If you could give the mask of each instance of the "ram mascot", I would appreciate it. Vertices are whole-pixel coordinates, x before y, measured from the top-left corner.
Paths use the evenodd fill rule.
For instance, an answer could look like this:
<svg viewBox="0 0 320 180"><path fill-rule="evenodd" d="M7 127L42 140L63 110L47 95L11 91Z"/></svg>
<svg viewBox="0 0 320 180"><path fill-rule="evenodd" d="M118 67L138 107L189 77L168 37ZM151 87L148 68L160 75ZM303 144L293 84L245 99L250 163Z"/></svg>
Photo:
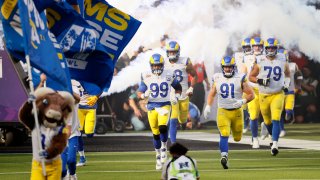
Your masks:
<svg viewBox="0 0 320 180"><path fill-rule="evenodd" d="M67 121L71 119L74 105L74 98L70 93L62 91L61 92L57 92L49 88L38 88L34 93L37 111L37 115L40 128L40 135L42 150L39 149L38 139L38 135L35 124L34 112L30 98L28 101L23 104L19 112L19 119L31 132L32 136L33 158L32 162L31 179L60 179L61 175L62 167L60 155L66 146L68 137L68 132L65 128ZM46 174L45 178L42 172L42 166L41 161L45 160Z"/></svg>

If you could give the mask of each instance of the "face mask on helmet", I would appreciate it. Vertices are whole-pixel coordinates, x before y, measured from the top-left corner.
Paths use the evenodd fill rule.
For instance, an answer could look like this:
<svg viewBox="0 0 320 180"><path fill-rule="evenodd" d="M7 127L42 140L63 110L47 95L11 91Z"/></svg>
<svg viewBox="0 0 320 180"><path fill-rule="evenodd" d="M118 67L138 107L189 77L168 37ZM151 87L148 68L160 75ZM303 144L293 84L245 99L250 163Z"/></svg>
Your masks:
<svg viewBox="0 0 320 180"><path fill-rule="evenodd" d="M235 59L233 57L228 56L224 57L221 61L221 66L223 75L228 78L232 77L235 74L236 70Z"/></svg>
<svg viewBox="0 0 320 180"><path fill-rule="evenodd" d="M250 45L248 46L242 46L242 47L244 54L248 55L252 53L251 46Z"/></svg>
<svg viewBox="0 0 320 180"><path fill-rule="evenodd" d="M152 73L159 76L160 75L161 75L164 69L164 58L159 54L153 54L150 59L150 65Z"/></svg>
<svg viewBox="0 0 320 180"><path fill-rule="evenodd" d="M278 49L278 42L277 40L273 38L269 38L265 43L265 52L266 56L270 57L274 57L277 53Z"/></svg>
<svg viewBox="0 0 320 180"><path fill-rule="evenodd" d="M274 57L277 53L277 47L275 46L267 46L269 47L265 47L265 50L266 56L270 57Z"/></svg>
<svg viewBox="0 0 320 180"><path fill-rule="evenodd" d="M180 45L175 41L170 41L166 46L167 56L169 60L175 62L179 59L180 53Z"/></svg>
<svg viewBox="0 0 320 180"><path fill-rule="evenodd" d="M244 54L248 55L252 53L252 49L250 44L250 40L252 39L249 38L247 38L243 40L241 44Z"/></svg>
<svg viewBox="0 0 320 180"><path fill-rule="evenodd" d="M263 43L264 43L262 39L259 37L254 37L256 38L252 38L250 42L250 44L252 48L253 54L256 55L261 55L263 52Z"/></svg>

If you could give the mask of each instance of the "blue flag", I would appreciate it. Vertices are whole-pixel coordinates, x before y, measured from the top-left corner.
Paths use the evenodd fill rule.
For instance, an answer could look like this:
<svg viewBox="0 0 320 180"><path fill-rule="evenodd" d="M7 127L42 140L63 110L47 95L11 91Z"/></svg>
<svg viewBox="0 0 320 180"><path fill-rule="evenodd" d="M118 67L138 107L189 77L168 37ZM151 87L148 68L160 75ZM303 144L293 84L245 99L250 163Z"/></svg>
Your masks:
<svg viewBox="0 0 320 180"><path fill-rule="evenodd" d="M80 14L75 11L68 3L62 2L51 6L46 9L49 27L52 33L54 33L64 52L70 72L71 78L79 81L87 92L91 95L100 95L112 77L114 65L111 58L107 52L106 48L100 44L98 40L96 30L85 21Z"/></svg>
<svg viewBox="0 0 320 180"><path fill-rule="evenodd" d="M23 36L22 40L24 47L25 54L29 55L30 59L31 65L45 73L56 85L50 87L56 90L63 90L67 91L72 92L72 90L70 78L64 57L59 45L56 41L54 35L50 33L47 27L46 22L46 18L44 13L39 14L32 0L19 0L19 13L20 17ZM10 36L5 38L10 40Z"/></svg>
<svg viewBox="0 0 320 180"><path fill-rule="evenodd" d="M129 15L116 8L109 4L104 0L85 0L84 3L85 7L84 12L84 19L93 27L94 27L99 35L99 40L102 45L106 48L113 60L114 64L117 62L118 58L123 50L131 40L141 24L141 22Z"/></svg>

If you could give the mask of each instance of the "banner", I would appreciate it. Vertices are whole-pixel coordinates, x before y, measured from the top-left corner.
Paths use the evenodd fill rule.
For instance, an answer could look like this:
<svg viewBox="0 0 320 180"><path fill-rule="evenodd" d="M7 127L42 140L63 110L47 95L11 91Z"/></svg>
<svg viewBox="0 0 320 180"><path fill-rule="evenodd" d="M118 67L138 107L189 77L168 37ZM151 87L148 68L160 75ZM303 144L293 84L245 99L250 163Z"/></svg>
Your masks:
<svg viewBox="0 0 320 180"><path fill-rule="evenodd" d="M117 62L118 58L123 50L133 37L136 32L141 24L142 23L131 16L123 12L109 4L104 0L85 0L84 3L85 8L84 11L84 19L93 27L94 27L99 35L99 40L101 44L105 47L113 60L114 65Z"/></svg>
<svg viewBox="0 0 320 180"><path fill-rule="evenodd" d="M57 40L64 52L70 72L71 78L79 81L87 92L91 95L100 95L105 87L110 84L113 74L114 65L111 58L108 53L106 48L100 44L97 35L96 30L85 21L80 14L75 11L68 3L62 2L51 6L46 9L49 28L53 34L54 33L57 38Z"/></svg>
<svg viewBox="0 0 320 180"><path fill-rule="evenodd" d="M53 35L49 31L47 27L45 14L43 13L39 14L32 0L19 0L19 9L22 28L23 34L23 40L26 54L29 55L32 66L38 69L46 74L48 78L51 78L56 84L53 88L53 86L50 87L56 90L63 90L67 91L72 92L72 88L70 78L63 54L58 43Z"/></svg>

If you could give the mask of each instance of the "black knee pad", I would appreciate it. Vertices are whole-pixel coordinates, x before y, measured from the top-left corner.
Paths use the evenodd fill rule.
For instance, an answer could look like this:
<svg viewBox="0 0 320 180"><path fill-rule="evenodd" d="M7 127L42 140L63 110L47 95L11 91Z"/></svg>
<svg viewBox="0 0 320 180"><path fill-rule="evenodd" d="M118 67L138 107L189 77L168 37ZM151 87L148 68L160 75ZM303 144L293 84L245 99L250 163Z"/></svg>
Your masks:
<svg viewBox="0 0 320 180"><path fill-rule="evenodd" d="M167 133L168 130L166 125L160 125L159 128L160 133L163 134Z"/></svg>
<svg viewBox="0 0 320 180"><path fill-rule="evenodd" d="M153 134L154 139L156 140L160 140L160 135L155 135Z"/></svg>

